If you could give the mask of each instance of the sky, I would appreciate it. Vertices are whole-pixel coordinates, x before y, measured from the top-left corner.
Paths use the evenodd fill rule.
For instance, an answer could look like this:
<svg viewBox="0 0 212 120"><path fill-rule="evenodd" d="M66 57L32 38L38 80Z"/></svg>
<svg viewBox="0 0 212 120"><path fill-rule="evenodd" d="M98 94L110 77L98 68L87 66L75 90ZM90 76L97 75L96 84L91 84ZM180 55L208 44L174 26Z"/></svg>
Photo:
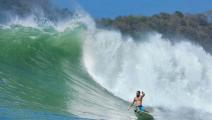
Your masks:
<svg viewBox="0 0 212 120"><path fill-rule="evenodd" d="M184 13L198 13L205 12L209 10L212 10L212 0L53 0L54 3L63 8L73 8L73 6L78 7L76 8L81 8L95 18L114 18L118 16L129 15L144 15L148 16L162 12L172 13L176 11L180 11Z"/></svg>

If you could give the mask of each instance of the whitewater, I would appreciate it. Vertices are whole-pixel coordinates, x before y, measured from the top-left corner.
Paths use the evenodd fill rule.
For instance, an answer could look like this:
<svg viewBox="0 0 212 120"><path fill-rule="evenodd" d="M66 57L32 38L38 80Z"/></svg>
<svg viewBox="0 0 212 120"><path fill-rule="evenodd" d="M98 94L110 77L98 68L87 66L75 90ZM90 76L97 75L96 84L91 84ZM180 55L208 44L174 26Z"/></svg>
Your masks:
<svg viewBox="0 0 212 120"><path fill-rule="evenodd" d="M161 34L153 32L142 36L136 40L130 36L124 35L117 30L109 30L101 28L97 28L93 19L88 15L84 13L79 13L71 19L55 24L51 23L43 25L38 24L34 21L33 16L23 19L17 18L13 21L0 27L0 107L0 118L5 119L45 119L49 118L54 119L97 119L120 120L132 120L136 119L132 111L126 110L129 104L132 100L137 90L143 90L146 94L143 105L149 109L155 120L208 120L212 119L212 95L212 58L211 53L205 51L203 47L186 39L182 39L174 42L168 39L163 38Z"/></svg>

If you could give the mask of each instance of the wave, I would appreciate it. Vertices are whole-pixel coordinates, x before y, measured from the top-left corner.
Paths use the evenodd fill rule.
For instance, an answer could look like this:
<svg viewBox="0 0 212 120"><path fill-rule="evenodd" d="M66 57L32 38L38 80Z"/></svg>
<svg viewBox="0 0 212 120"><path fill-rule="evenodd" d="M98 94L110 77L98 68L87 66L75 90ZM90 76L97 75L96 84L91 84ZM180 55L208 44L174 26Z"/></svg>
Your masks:
<svg viewBox="0 0 212 120"><path fill-rule="evenodd" d="M211 118L212 109L210 101L212 100L210 96L212 85L212 75L211 77L212 69L211 67L212 63L212 58L211 54L206 52L202 47L187 40L178 40L181 42L173 42L167 39L162 38L162 35L157 33L151 33L143 37L143 39L138 40L134 40L130 37L122 36L120 32L114 31L100 30L89 36L84 44L83 55L84 63L89 74L99 83L105 88L111 91L115 95L125 100L132 101L135 91L142 90L146 92L146 96L144 100L144 104L153 108L162 108L172 113L177 110L179 114L171 116L169 119L202 119L201 117L207 119ZM208 114L197 117L197 116L186 115L190 117L184 118L181 117L182 112L179 112L182 108L187 115L192 111L203 111ZM155 116L158 116L158 119L167 119L166 115L156 113Z"/></svg>
<svg viewBox="0 0 212 120"><path fill-rule="evenodd" d="M211 66L212 57L200 46L192 43L187 40L181 40L181 42L171 42L170 40L162 38L160 34L156 33L150 33L139 40L135 40L129 36L122 35L119 31L99 29L95 27L95 23L88 15L81 14L66 22L62 21L56 25L50 25L46 26L38 25L27 25L22 22L12 23L0 28L0 99L1 101L0 106L3 107L23 110L28 109L41 112L51 112L63 115L68 115L73 114L83 118L100 119L135 119L134 115L127 110L128 102L133 98L135 90L144 90L146 94L144 101L144 105L153 108L152 113L156 119L183 119L187 120L192 119L210 119L212 113L211 102L212 98L210 96L212 85L212 79L211 75L212 71ZM191 112L199 113L200 116L192 116ZM31 18L28 23L34 23ZM182 113L188 116L183 118Z"/></svg>
<svg viewBox="0 0 212 120"><path fill-rule="evenodd" d="M81 61L81 57L82 51L81 46L83 43L83 37L85 30L83 26L73 28L68 28L61 32L57 31L56 29L47 27L39 28L26 27L19 25L15 25L8 28L1 28L0 31L0 76L1 84L0 89L1 93L1 106L3 107L18 109L16 108L34 110L55 112L64 115L70 113L83 118L102 119L107 119L111 117L111 119L120 118L124 116L126 117L125 112L119 112L127 107L125 101L115 97L93 80L84 68L84 66ZM117 114L110 115L115 112Z"/></svg>

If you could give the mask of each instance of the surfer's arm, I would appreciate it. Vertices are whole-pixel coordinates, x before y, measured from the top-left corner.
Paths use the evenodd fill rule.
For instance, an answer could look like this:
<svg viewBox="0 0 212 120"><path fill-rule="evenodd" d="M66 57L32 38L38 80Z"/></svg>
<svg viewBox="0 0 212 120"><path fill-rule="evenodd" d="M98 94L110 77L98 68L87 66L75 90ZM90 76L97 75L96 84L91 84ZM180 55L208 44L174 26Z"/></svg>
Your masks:
<svg viewBox="0 0 212 120"><path fill-rule="evenodd" d="M142 99L145 95L145 94L142 90Z"/></svg>
<svg viewBox="0 0 212 120"><path fill-rule="evenodd" d="M129 105L128 110L134 105L135 99L134 99L132 103Z"/></svg>

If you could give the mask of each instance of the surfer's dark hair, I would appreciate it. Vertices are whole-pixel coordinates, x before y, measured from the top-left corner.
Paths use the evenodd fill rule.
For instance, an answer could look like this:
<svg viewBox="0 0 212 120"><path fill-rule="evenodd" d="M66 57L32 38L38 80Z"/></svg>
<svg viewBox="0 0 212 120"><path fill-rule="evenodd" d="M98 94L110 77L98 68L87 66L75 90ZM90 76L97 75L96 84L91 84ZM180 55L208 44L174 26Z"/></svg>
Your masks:
<svg viewBox="0 0 212 120"><path fill-rule="evenodd" d="M138 91L136 92L140 94L140 91Z"/></svg>

